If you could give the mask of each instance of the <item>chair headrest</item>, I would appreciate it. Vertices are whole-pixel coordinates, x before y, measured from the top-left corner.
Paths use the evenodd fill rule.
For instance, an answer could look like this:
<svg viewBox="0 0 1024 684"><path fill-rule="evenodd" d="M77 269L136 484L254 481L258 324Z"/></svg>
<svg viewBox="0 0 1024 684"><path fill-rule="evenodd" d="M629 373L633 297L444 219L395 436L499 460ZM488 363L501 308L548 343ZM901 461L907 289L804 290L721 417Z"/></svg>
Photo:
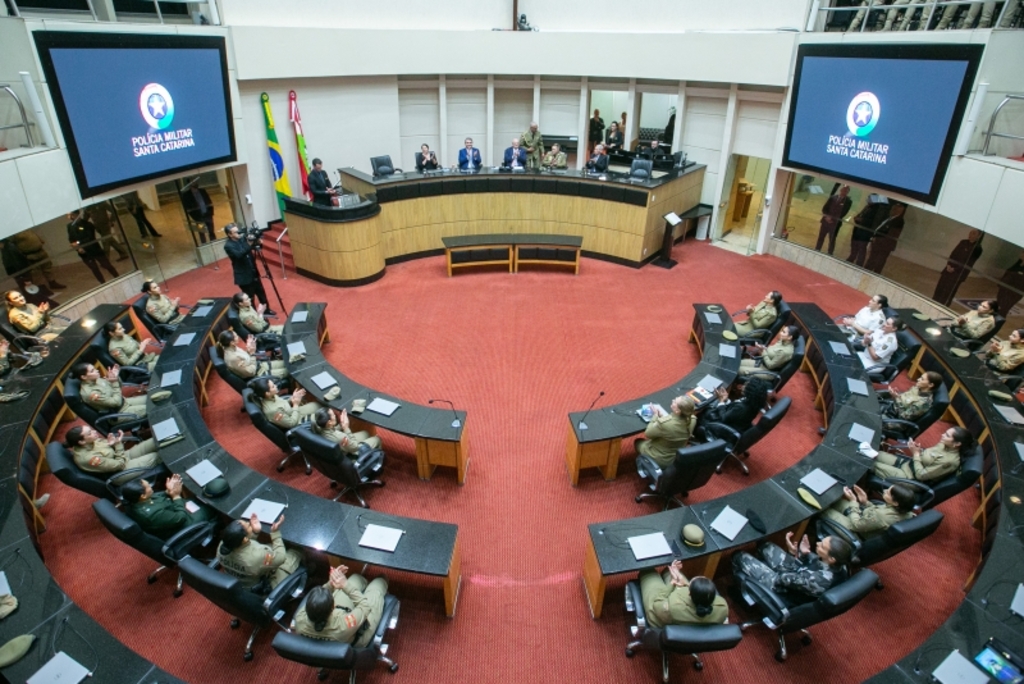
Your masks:
<svg viewBox="0 0 1024 684"><path fill-rule="evenodd" d="M122 540L129 540L138 537L142 532L140 526L123 512L115 507L113 503L104 498L93 503L93 510L104 526L115 536Z"/></svg>

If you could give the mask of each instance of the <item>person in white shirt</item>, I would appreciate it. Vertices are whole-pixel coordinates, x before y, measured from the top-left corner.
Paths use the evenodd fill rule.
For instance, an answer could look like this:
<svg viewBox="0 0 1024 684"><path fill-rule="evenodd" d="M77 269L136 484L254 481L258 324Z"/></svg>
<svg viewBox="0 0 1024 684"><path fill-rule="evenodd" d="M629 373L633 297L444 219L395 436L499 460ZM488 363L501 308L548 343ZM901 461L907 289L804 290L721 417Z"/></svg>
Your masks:
<svg viewBox="0 0 1024 684"><path fill-rule="evenodd" d="M886 319L882 327L864 336L862 341L865 349L857 353L865 368L869 368L876 365L888 364L891 357L898 347L896 332L904 327L900 317L894 316Z"/></svg>
<svg viewBox="0 0 1024 684"><path fill-rule="evenodd" d="M885 323L885 315L884 310L888 305L888 299L883 295L876 295L869 300L868 305L861 309L852 317L842 318L841 325L850 338L852 343L880 328Z"/></svg>

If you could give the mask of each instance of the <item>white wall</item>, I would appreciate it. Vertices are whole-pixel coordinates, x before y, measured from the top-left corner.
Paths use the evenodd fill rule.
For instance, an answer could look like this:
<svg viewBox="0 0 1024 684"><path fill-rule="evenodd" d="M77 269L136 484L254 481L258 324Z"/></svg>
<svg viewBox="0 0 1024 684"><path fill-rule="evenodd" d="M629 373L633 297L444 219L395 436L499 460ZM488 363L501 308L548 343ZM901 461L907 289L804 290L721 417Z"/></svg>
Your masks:
<svg viewBox="0 0 1024 684"><path fill-rule="evenodd" d="M495 166L502 161L505 149L511 146L512 137L519 137L528 129L533 117L533 90L524 88L504 88L494 87L494 139L492 143L492 159Z"/></svg>
<svg viewBox="0 0 1024 684"><path fill-rule="evenodd" d="M574 90L542 89L540 95L540 112L538 123L542 133L553 135L581 135L579 130L580 110L580 93L579 88Z"/></svg>
<svg viewBox="0 0 1024 684"><path fill-rule="evenodd" d="M702 203L714 205L719 202L714 191L719 173L726 171L720 168L721 143L725 129L726 110L728 103L727 99L687 95L682 149L687 153L688 159L707 166L701 199Z"/></svg>
<svg viewBox="0 0 1024 684"><path fill-rule="evenodd" d="M664 130L670 117L669 109L677 106L678 94L652 93L640 93L641 102L640 127Z"/></svg>
<svg viewBox="0 0 1024 684"><path fill-rule="evenodd" d="M440 157L440 122L439 93L438 89L414 88L398 88L401 158L393 160L398 167L408 170L415 168L415 153L420 151L420 146L425 142Z"/></svg>
<svg viewBox="0 0 1024 684"><path fill-rule="evenodd" d="M451 159L441 159L442 163L448 166L458 163L458 151L464 148L465 138L472 138L475 146L485 156L484 151L488 149L487 130L487 88L462 88L452 87L450 83L447 89L446 105L447 109L448 153Z"/></svg>
<svg viewBox="0 0 1024 684"><path fill-rule="evenodd" d="M737 123L732 152L737 154L768 159L772 158L776 133L779 123L780 103L753 101L740 99L737 106Z"/></svg>

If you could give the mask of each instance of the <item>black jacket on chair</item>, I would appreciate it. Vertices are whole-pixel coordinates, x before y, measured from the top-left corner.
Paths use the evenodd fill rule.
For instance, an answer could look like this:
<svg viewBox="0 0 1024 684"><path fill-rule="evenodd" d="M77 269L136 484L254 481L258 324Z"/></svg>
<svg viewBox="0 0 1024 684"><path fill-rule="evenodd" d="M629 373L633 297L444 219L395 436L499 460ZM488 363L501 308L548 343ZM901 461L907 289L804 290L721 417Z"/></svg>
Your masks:
<svg viewBox="0 0 1024 684"><path fill-rule="evenodd" d="M701 417L702 424L715 423L722 423L731 427L741 433L749 429L761 408L753 406L744 398L727 404L714 406Z"/></svg>

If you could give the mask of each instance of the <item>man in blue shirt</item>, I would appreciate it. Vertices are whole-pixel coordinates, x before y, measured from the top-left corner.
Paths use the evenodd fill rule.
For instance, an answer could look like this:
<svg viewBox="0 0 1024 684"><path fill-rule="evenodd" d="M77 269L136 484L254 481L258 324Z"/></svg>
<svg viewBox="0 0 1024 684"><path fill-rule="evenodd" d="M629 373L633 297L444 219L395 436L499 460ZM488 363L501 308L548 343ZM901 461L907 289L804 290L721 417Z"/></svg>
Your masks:
<svg viewBox="0 0 1024 684"><path fill-rule="evenodd" d="M482 161L480 151L473 147L473 142L472 138L466 138L464 149L459 151L458 165L461 170L468 170L472 171L477 170L482 166Z"/></svg>

